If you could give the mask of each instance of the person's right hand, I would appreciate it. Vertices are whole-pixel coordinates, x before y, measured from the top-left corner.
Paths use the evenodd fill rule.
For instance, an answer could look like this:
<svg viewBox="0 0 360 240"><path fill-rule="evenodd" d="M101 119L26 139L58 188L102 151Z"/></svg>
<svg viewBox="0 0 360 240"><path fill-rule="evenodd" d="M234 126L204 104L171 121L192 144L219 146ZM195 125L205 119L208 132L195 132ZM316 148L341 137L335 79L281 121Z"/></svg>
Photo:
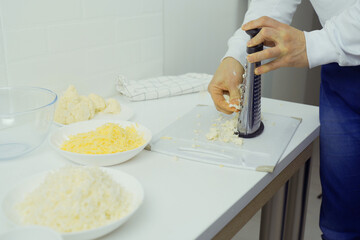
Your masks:
<svg viewBox="0 0 360 240"><path fill-rule="evenodd" d="M230 57L226 57L221 63L215 73L213 78L208 86L208 90L212 98L214 103L217 110L229 114L240 111L235 108L229 106L229 103L227 103L223 95L228 93L230 101L229 100L230 104L239 105L240 101L240 95L239 86L242 82L242 77L244 70L242 66L238 61Z"/></svg>

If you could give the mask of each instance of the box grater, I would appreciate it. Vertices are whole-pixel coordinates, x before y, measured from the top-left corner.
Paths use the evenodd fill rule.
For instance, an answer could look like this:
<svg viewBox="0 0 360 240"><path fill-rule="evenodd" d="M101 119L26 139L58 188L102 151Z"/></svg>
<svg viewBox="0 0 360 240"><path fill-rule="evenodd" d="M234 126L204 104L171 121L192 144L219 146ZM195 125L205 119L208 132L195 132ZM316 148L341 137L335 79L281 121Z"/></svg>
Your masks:
<svg viewBox="0 0 360 240"><path fill-rule="evenodd" d="M244 70L243 78L243 82L240 86L241 97L240 101L241 111L238 118L237 129L236 133L241 137L246 138L250 138L255 137L261 134L264 129L264 125L261 121L261 75L256 75L254 72L255 68L259 67L261 64L261 62L249 63L247 60ZM264 50L262 42L261 44L251 47L247 47L247 53L250 54ZM248 34L252 38L259 33L260 29L252 29L245 32Z"/></svg>

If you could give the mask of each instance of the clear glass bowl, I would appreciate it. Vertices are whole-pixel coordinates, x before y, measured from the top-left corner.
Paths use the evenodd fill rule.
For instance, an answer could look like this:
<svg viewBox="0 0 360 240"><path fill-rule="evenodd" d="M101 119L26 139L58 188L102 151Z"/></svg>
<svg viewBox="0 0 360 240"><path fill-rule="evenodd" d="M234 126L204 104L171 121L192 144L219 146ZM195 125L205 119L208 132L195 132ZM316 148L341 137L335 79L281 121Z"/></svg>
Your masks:
<svg viewBox="0 0 360 240"><path fill-rule="evenodd" d="M53 121L55 103L57 100L57 95L50 90L44 88L34 87L0 87L0 159L6 159L18 157L33 150L42 144L46 138L48 134Z"/></svg>

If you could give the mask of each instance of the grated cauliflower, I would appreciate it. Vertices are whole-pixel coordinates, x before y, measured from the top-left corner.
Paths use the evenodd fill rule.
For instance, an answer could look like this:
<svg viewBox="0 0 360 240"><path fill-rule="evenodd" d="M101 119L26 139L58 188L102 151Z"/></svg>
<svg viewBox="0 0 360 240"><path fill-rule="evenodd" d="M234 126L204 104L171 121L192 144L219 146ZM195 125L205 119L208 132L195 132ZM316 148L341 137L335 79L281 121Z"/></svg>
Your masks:
<svg viewBox="0 0 360 240"><path fill-rule="evenodd" d="M236 127L237 127L238 112L230 119L226 119L222 116L215 120L216 123L212 125L212 126L206 136L208 140L214 141L216 140L224 142L230 142L238 145L242 145L244 140L233 133L237 131Z"/></svg>
<svg viewBox="0 0 360 240"><path fill-rule="evenodd" d="M19 215L21 222L26 225L37 225L46 226L60 232L71 232L87 230L99 227L108 224L125 216L131 211L131 203L133 195L112 179L111 176L97 167L66 167L49 173L38 187L24 197L15 207Z"/></svg>

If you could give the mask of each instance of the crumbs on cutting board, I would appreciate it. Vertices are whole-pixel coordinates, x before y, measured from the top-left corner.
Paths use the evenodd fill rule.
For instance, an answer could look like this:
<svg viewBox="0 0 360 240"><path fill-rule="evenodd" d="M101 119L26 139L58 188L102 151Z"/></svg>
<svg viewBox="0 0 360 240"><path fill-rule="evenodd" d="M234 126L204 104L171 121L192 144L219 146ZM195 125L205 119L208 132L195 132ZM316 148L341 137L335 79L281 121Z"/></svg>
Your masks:
<svg viewBox="0 0 360 240"><path fill-rule="evenodd" d="M174 138L166 136L162 136L161 138L160 136L160 139L167 140L171 140Z"/></svg>
<svg viewBox="0 0 360 240"><path fill-rule="evenodd" d="M206 136L207 139L213 141L221 141L227 143L233 143L238 145L242 145L243 143L243 139L234 134L237 130L238 113L231 118L232 119L227 119L221 115L220 114L219 118L215 119L215 123L210 126L212 126Z"/></svg>

